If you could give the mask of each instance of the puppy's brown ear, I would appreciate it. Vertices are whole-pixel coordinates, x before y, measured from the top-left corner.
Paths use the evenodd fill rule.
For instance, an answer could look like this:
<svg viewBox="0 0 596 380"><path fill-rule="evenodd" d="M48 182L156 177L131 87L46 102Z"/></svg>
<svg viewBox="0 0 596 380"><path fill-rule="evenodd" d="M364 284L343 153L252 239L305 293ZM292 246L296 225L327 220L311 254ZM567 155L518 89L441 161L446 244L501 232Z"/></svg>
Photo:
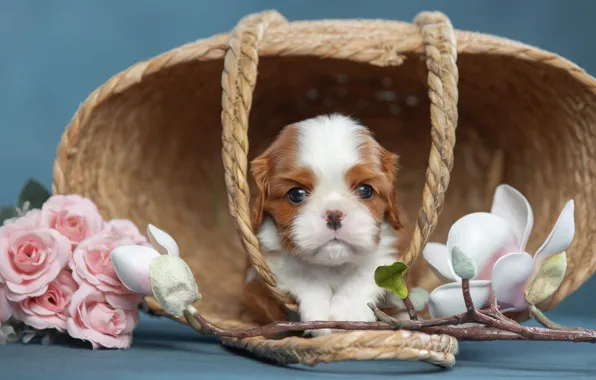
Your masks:
<svg viewBox="0 0 596 380"><path fill-rule="evenodd" d="M257 192L253 206L252 215L252 220L253 228L255 232L259 230L263 221L264 215L264 203L269 194L270 162L268 152L266 152L254 159L251 163L251 171L257 187Z"/></svg>
<svg viewBox="0 0 596 380"><path fill-rule="evenodd" d="M397 174L399 157L395 154L381 147L381 169L391 183L390 191L385 200L387 204L387 208L385 211L385 218L396 231L400 230L403 226L400 219L397 201L396 178Z"/></svg>

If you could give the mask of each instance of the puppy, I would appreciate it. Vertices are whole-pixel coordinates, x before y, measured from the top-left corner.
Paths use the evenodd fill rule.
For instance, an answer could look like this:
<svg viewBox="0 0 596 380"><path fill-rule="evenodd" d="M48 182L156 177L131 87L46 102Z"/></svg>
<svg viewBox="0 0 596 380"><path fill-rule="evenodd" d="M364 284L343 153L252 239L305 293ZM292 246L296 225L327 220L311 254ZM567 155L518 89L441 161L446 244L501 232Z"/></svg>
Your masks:
<svg viewBox="0 0 596 380"><path fill-rule="evenodd" d="M382 302L386 293L374 283L374 271L378 266L392 264L396 259L397 233L401 228L395 197L395 187L397 156L383 148L373 137L368 129L349 117L335 114L328 116L320 116L285 127L271 146L251 162L251 169L258 191L254 207L253 222L263 252L268 252L267 261L275 275L280 289L291 294L299 303L299 316L301 321L328 320L375 321L375 316L366 304ZM313 335L329 334L328 329L308 332Z"/></svg>

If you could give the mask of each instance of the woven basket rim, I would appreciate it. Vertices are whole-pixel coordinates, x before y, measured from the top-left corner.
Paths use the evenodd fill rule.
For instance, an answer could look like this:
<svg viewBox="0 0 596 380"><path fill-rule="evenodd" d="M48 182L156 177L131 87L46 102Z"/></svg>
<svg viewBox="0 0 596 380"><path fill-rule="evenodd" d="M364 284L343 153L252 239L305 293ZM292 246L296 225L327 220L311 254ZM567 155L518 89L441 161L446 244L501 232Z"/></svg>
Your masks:
<svg viewBox="0 0 596 380"><path fill-rule="evenodd" d="M115 74L89 94L76 111L73 117L77 115L82 106L90 99L97 97L103 98L96 102L96 107L109 97L125 91L132 86L140 82L151 73L150 67L157 61L166 63L157 65L158 71L170 66L192 61L194 55L187 52L191 50L200 49L204 51L209 51L210 60L223 60L231 32L225 32L188 42L147 59L136 62L125 69ZM488 54L538 62L568 71L572 77L585 85L596 95L596 78L570 60L558 54L515 40L484 33L454 29L457 45L457 54ZM312 20L291 21L286 25L270 27L270 31L290 26L298 26L310 28L327 25L342 28L360 26L366 26L373 23L379 23L403 29L410 29L412 35L416 35L419 29L413 24L408 22L377 19L322 19ZM259 49L259 55L265 57L280 56L277 54ZM422 39L418 38L419 42L416 50L410 50L411 53L423 53ZM313 52L293 56L312 57L320 56ZM302 34L296 33L288 33L288 38L294 38ZM107 88L107 97L100 96L104 88ZM365 29L360 32L366 36ZM319 35L324 33L317 31ZM509 47L511 49L499 49Z"/></svg>

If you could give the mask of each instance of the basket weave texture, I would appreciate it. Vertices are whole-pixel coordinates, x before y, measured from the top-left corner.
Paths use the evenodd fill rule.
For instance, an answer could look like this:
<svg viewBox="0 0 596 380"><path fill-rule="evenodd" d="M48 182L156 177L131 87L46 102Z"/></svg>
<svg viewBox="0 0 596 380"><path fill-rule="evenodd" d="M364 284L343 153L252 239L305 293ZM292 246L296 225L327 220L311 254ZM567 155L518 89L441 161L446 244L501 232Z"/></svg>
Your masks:
<svg viewBox="0 0 596 380"><path fill-rule="evenodd" d="M206 318L227 328L253 327L264 321L254 300L264 300L295 309L294 300L276 289L276 281L265 262L250 222L250 179L247 175L248 162L270 144L282 126L324 113L341 112L359 117L385 147L401 155L397 192L409 230L402 238L402 260L412 264L410 283L430 290L441 284L422 260L414 260L428 240L445 241L449 226L466 213L488 210L495 186L505 182L521 190L533 205L536 219L529 247L532 252L546 236L564 202L570 197L583 206L576 210L576 239L567 252L568 270L560 290L540 308L552 308L591 276L596 266L596 257L590 249L594 239L588 213L594 203L594 146L589 139L596 134L596 80L574 64L554 54L502 38L454 30L444 14L423 11L412 24L379 20L360 20L287 22L278 12L270 11L245 17L232 32L189 43L125 69L95 90L80 107L63 134L54 165L54 193L77 193L94 200L105 218L130 218L143 230L149 222L169 232L179 243L182 255L195 274L204 298L197 305ZM304 338L223 340L224 344L246 349L258 355L286 363L300 362L309 364L350 359L389 359L422 360L444 366L453 365L458 343L452 337L401 331L359 331L308 339ZM246 292L244 281L248 265L253 265L263 280L262 298ZM149 303L159 313L159 305Z"/></svg>

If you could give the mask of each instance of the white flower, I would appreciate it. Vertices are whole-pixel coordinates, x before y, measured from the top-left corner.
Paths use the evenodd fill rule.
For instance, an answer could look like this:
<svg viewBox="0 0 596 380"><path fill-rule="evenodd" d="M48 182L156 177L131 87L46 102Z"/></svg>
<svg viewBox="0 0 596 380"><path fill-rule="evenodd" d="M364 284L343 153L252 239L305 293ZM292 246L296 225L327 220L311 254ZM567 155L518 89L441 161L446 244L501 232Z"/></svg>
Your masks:
<svg viewBox="0 0 596 380"><path fill-rule="evenodd" d="M156 258L162 255L166 255L179 256L179 249L177 243L170 235L154 226L149 224L147 228L147 235L150 242L154 248L140 245L126 245L118 247L111 251L110 258L118 277L125 287L131 291L142 295L149 296L153 295L150 282L150 264Z"/></svg>
<svg viewBox="0 0 596 380"><path fill-rule="evenodd" d="M147 296L153 296L166 312L176 317L182 316L184 311L201 297L192 272L184 260L180 258L178 245L170 235L150 224L147 229L148 238L154 248L138 245L120 246L111 251L110 255L116 274L125 287L134 292Z"/></svg>
<svg viewBox="0 0 596 380"><path fill-rule="evenodd" d="M523 310L528 306L524 296L525 287L542 264L544 260L567 249L571 243L575 234L574 211L574 202L571 200L566 203L551 232L542 245L533 256L526 252L526 246L533 227L533 213L529 202L519 191L508 185L501 185L496 188L490 213L481 212L469 214L458 220L450 229L446 245L438 243L428 243L423 252L423 256L446 284L438 287L429 295L429 309L431 316L435 318L462 313L466 310L462 295L461 280L453 271L450 252L456 246L474 260L478 270L477 274L470 282L470 290L474 305L479 308L486 306L493 290L499 304L499 308L505 312Z"/></svg>

